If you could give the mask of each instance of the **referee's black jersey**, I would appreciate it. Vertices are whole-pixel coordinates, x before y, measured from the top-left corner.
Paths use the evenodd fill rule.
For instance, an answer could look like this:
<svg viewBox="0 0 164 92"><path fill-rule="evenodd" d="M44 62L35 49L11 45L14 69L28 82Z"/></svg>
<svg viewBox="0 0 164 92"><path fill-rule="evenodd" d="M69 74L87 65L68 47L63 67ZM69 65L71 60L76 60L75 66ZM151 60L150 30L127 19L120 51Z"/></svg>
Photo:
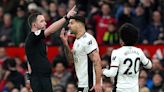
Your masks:
<svg viewBox="0 0 164 92"><path fill-rule="evenodd" d="M51 72L51 65L49 61L48 60L46 52L46 44L44 42L44 38L45 38L44 34L44 30L39 30L35 32L30 32L26 39L25 44L25 52L27 56L27 58L31 67L32 71L32 75L39 76L50 76Z"/></svg>

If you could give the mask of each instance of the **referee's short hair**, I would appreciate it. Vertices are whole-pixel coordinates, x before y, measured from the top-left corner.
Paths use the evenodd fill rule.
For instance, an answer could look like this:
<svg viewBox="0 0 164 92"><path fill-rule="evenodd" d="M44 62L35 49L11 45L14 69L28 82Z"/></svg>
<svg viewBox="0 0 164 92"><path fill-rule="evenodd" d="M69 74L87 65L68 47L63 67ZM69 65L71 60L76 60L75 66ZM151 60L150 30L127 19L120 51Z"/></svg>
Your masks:
<svg viewBox="0 0 164 92"><path fill-rule="evenodd" d="M119 30L121 40L125 43L126 46L131 46L135 45L135 42L136 44L139 38L139 33L138 28L137 28L133 25L129 23L126 23L122 25Z"/></svg>
<svg viewBox="0 0 164 92"><path fill-rule="evenodd" d="M32 23L36 21L38 15L43 15L40 13L32 13L28 18L28 24L30 27L31 28L32 27Z"/></svg>

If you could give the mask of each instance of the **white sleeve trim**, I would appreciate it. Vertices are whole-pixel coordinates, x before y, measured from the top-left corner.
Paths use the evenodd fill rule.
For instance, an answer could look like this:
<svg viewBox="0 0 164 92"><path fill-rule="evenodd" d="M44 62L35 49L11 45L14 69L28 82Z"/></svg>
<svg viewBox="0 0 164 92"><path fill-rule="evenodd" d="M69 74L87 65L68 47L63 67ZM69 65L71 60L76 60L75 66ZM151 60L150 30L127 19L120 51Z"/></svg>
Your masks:
<svg viewBox="0 0 164 92"><path fill-rule="evenodd" d="M151 69L152 67L152 63L149 59L148 62L145 66L144 64L143 67L147 69Z"/></svg>
<svg viewBox="0 0 164 92"><path fill-rule="evenodd" d="M40 35L41 31L42 30L38 30L33 33L37 36Z"/></svg>

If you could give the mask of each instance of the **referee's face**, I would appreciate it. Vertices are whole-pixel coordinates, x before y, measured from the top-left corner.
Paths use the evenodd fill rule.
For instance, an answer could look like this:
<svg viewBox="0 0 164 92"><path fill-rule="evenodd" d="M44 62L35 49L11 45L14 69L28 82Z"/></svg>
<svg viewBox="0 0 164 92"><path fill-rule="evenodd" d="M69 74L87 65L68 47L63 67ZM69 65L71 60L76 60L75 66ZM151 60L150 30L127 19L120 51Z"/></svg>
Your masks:
<svg viewBox="0 0 164 92"><path fill-rule="evenodd" d="M45 30L46 28L46 24L47 24L43 15L38 15L36 21L36 28L39 30Z"/></svg>

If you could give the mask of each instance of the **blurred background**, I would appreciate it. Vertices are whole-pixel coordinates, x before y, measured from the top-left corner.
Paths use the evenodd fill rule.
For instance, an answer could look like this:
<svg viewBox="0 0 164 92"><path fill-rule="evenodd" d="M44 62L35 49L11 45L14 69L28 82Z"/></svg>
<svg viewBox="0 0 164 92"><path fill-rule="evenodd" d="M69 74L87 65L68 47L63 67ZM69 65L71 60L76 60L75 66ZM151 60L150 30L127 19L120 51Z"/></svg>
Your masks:
<svg viewBox="0 0 164 92"><path fill-rule="evenodd" d="M24 44L26 37L30 31L27 21L28 16L32 13L39 12L43 14L45 18L47 23L47 27L57 20L63 17L75 4L78 5L78 15L86 17L86 26L87 32L95 37L99 45L103 68L110 68L110 59L112 50L116 48L120 47L119 42L118 28L125 23L131 23L139 28L140 34L140 38L136 46L141 48L144 52L147 57L152 60L153 64L153 70L146 70L141 67L139 79L140 92L164 92L164 22L164 0L0 0L0 92L28 92L29 84L27 80L24 76L27 71L27 61L26 56L24 52ZM45 41L48 46L48 57L52 65L53 69L52 80L53 88L54 92L76 92L77 84L77 79L75 75L74 66L73 64L66 60L65 53L64 55L63 50L62 43L59 36L60 30L46 39ZM112 88L113 82L113 78L107 78L103 75L103 88L104 92L110 92ZM75 37L71 35L69 38L70 47L74 43ZM66 27L66 23L65 25L62 27Z"/></svg>

